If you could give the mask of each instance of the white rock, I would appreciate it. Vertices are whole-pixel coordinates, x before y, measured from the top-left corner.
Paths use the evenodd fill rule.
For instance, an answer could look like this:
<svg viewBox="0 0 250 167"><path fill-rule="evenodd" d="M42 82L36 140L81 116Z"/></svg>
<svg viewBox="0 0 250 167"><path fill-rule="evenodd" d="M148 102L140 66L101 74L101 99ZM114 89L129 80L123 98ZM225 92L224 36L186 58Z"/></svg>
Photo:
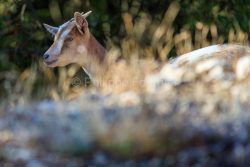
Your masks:
<svg viewBox="0 0 250 167"><path fill-rule="evenodd" d="M125 92L119 95L119 104L122 106L132 106L136 105L140 103L140 99L139 95L132 91L128 91L130 92Z"/></svg>
<svg viewBox="0 0 250 167"><path fill-rule="evenodd" d="M160 72L160 74L163 80L170 84L175 85L177 85L183 82L183 77L185 73L185 71L186 71L184 67L177 67L173 65L169 64L168 64L164 66Z"/></svg>
<svg viewBox="0 0 250 167"><path fill-rule="evenodd" d="M211 57L215 55L214 53L216 53L223 50L224 47L228 45L213 45L211 46L210 46L199 49L193 51L180 56L175 59L176 60L172 62L175 64L178 64L176 65L186 62L184 63L192 64L196 62L202 60L200 59Z"/></svg>
<svg viewBox="0 0 250 167"><path fill-rule="evenodd" d="M187 69L185 72L183 78L182 76L182 81L185 82L190 82L194 80L197 76L193 70L191 69Z"/></svg>
<svg viewBox="0 0 250 167"><path fill-rule="evenodd" d="M26 166L27 167L42 167L46 166L44 165L40 162L37 160L34 159L30 161L29 160Z"/></svg>
<svg viewBox="0 0 250 167"><path fill-rule="evenodd" d="M146 76L145 81L145 87L147 92L151 93L155 92L159 88L161 80L162 80L161 76L158 74L154 74Z"/></svg>
<svg viewBox="0 0 250 167"><path fill-rule="evenodd" d="M246 78L250 73L250 57L248 56L243 56L245 57L241 57L238 61L236 67L236 76L238 80L242 80Z"/></svg>
<svg viewBox="0 0 250 167"><path fill-rule="evenodd" d="M220 60L216 58L211 58L213 59L209 59L201 62L196 65L195 69L196 73L200 74L208 71L212 69L217 66L223 66L227 63L223 60Z"/></svg>
<svg viewBox="0 0 250 167"><path fill-rule="evenodd" d="M210 81L211 80L222 80L224 77L225 76L223 68L220 66L216 66L218 67L213 68L209 73L208 76Z"/></svg>
<svg viewBox="0 0 250 167"><path fill-rule="evenodd" d="M34 154L34 153L31 152L33 151L24 148L20 148L8 147L10 148L5 148L7 149L3 151L5 151L5 155L7 159L12 161L16 161L20 160L27 161L33 158Z"/></svg>

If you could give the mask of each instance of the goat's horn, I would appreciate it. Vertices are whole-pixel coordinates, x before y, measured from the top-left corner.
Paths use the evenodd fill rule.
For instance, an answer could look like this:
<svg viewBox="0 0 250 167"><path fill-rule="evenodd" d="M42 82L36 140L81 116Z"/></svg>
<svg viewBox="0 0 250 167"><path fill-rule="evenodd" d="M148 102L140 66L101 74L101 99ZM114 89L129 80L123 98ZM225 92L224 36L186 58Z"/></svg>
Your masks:
<svg viewBox="0 0 250 167"><path fill-rule="evenodd" d="M87 18L92 12L93 11L89 11L81 16L85 17L83 18Z"/></svg>
<svg viewBox="0 0 250 167"><path fill-rule="evenodd" d="M84 12L81 13L81 15L85 18L87 18L92 12L93 11L88 11L88 12L84 14ZM71 21L70 22L74 20L74 18L73 18L69 20Z"/></svg>

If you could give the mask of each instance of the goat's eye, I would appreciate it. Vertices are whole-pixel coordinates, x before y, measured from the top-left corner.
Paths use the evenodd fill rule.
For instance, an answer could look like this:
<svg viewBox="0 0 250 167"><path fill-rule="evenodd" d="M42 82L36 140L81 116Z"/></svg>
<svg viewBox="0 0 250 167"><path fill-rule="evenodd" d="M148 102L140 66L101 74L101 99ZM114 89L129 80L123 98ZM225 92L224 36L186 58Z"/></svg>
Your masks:
<svg viewBox="0 0 250 167"><path fill-rule="evenodd" d="M65 39L67 40L65 41L69 42L73 41L73 37L69 37Z"/></svg>

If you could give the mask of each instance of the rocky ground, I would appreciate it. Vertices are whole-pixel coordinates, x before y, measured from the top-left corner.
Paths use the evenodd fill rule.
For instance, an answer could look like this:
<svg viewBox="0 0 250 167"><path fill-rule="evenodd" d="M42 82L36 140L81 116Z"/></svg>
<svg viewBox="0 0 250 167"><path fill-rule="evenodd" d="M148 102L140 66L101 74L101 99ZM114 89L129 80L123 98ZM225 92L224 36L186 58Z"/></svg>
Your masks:
<svg viewBox="0 0 250 167"><path fill-rule="evenodd" d="M91 90L82 94L77 100L56 102L50 101L35 102L31 103L25 100L21 100L14 105L7 102L2 102L0 108L0 166L30 167L59 166L77 167L82 166L130 166L147 166L151 167L172 166L250 166L250 116L250 48L235 46L215 54L196 59L177 59L165 65L160 72L147 77L145 83L146 92L138 93L132 91L114 95L106 95Z"/></svg>

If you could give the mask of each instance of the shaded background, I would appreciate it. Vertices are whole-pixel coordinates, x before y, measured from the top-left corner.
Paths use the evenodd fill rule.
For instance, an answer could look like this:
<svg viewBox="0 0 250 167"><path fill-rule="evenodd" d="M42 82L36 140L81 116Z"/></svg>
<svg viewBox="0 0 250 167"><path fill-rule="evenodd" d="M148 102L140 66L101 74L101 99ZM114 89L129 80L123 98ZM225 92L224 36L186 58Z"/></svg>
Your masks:
<svg viewBox="0 0 250 167"><path fill-rule="evenodd" d="M174 16L171 26L174 35L188 30L191 36L191 43L195 44L196 37L195 36L197 29L201 28L205 25L210 28L211 33L206 35L208 41L205 45L216 43L238 42L237 43L249 44L250 4L249 0L231 0L233 1L221 0L210 1L202 0L197 1L187 0L177 0L173 1L155 0L148 1L138 0L87 0L83 1L79 0L74 0L70 1L64 0L0 0L0 85L4 88L0 95L10 94L13 85L20 80L24 80L31 75L22 73L27 69L35 71L36 78L32 85L55 84L52 78L54 75L58 75L57 69L52 70L46 72L37 65L41 60L41 56L52 43L52 37L45 30L42 26L42 23L47 23L53 25L59 25L71 18L75 11L85 11L92 10L93 12L88 19L90 28L95 37L105 46L109 40L116 46L121 47L122 43L120 41L129 37L129 33L127 29L129 29L129 21L135 23L145 16L149 20L150 24L145 24L153 27L150 31L154 31L157 26L164 22L165 13L172 2L176 2L177 6L177 17ZM145 31L138 43L139 47L152 46L151 33ZM164 59L179 54L177 42L173 42L168 52L164 53ZM153 47L152 52L155 59L159 59L160 55ZM213 41L213 33L218 37L216 41ZM202 45L196 45L192 49L204 46ZM169 14L171 17L171 9ZM204 33L207 33L205 28ZM165 21L167 25L168 20ZM126 30L126 24L128 25Z"/></svg>

